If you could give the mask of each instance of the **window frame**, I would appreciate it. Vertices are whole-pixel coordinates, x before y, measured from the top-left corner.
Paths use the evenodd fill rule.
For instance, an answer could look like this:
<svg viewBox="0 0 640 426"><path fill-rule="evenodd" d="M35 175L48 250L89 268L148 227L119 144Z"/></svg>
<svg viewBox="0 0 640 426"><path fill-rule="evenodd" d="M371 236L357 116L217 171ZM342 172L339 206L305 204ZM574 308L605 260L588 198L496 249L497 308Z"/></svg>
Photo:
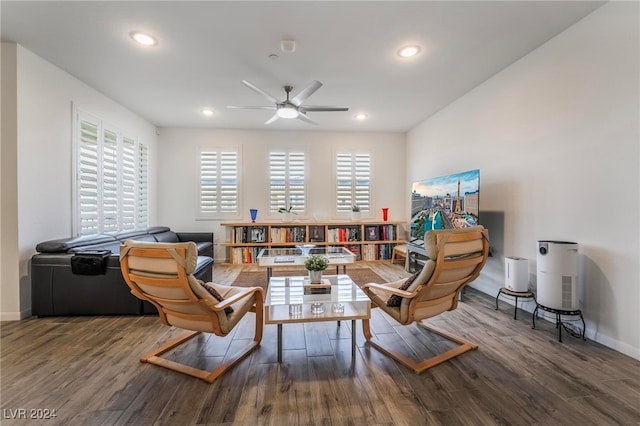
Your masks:
<svg viewBox="0 0 640 426"><path fill-rule="evenodd" d="M351 207L356 204L360 207L360 211L367 213L373 211L374 198L373 193L373 188L374 166L373 155L370 151L364 150L336 150L333 155L334 177L334 193L335 213L338 215L344 215L351 212ZM350 178L351 182L350 197L350 204L344 208L340 209L339 186L340 178L339 173L341 166L339 159L340 156L351 156L351 168L352 172ZM369 165L368 170L368 205L364 206L357 202L357 188L357 156L367 156Z"/></svg>
<svg viewBox="0 0 640 426"><path fill-rule="evenodd" d="M197 168L198 172L197 179L197 191L196 212L197 210L196 220L219 220L238 219L242 218L243 202L242 195L243 191L242 180L243 182L242 160L242 146L212 145L201 145L197 151ZM214 152L218 155L223 152L232 152L236 154L236 211L223 212L218 210L208 212L202 211L202 156L203 152ZM216 204L220 204L219 195L217 195L218 200ZM219 178L220 170L216 170Z"/></svg>
<svg viewBox="0 0 640 426"><path fill-rule="evenodd" d="M291 206L292 192L301 194L302 201L300 204L299 198L294 202L291 211L298 215L305 216L308 208L307 197L308 163L306 150L302 149L275 149L269 149L267 157L267 183L268 196L267 201L269 215L273 216L278 215L278 208L288 208ZM271 184L274 178L272 174L273 166L272 155L283 154L285 158L284 195L276 198L284 201L274 201L274 186ZM302 176L302 185L292 185L292 179L299 177L292 173L292 167L291 162L297 160L291 156L294 155L301 156L303 165Z"/></svg>
<svg viewBox="0 0 640 426"><path fill-rule="evenodd" d="M95 115L74 106L72 114L72 221L73 232L75 236L94 235L105 233L115 233L128 230L149 227L149 146L136 136L129 133ZM85 145L82 138L82 128L83 122L95 127L95 171L87 176L86 180L82 178L83 170L82 160L91 159L83 155L82 149ZM83 211L84 205L82 200L83 186L92 178L95 182L95 196L96 202L95 227L83 226ZM125 139L131 144L133 160L129 169L133 180L132 191L125 191L123 173L124 168L123 160ZM113 206L110 211L115 218L111 217L108 221L105 217L105 183L108 179L111 184L110 193L115 195L109 205ZM105 136L108 131L113 137L112 141L115 145L111 152L110 168L105 167L105 158L108 153L105 147ZM132 200L126 215L124 207L124 199ZM143 183L141 173L146 173ZM146 163L142 163L143 156Z"/></svg>

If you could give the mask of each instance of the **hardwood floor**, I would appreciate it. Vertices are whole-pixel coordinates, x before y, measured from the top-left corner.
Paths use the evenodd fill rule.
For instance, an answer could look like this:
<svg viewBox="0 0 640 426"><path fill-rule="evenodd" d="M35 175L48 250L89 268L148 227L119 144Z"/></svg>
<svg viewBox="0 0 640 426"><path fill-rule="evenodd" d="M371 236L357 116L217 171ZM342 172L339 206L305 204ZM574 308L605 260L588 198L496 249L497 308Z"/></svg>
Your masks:
<svg viewBox="0 0 640 426"><path fill-rule="evenodd" d="M499 311L495 310L494 298L469 288L457 310L432 319L433 323L478 343L480 348L417 375L364 343L361 326L357 321L357 354L352 363L350 321L342 322L339 328L335 322L284 325L283 364L276 363L276 326L266 326L262 346L230 372L212 384L148 364L138 363L139 357L154 346L180 333L160 324L156 317L55 317L1 323L1 424L130 425L191 425L196 424L275 425L640 425L640 362L595 343L566 336L560 344L553 324L539 320L536 331L531 329L531 314L521 311L513 321L513 306L501 301ZM203 334L175 351L174 358L211 369L223 360L226 353L253 336L253 314L249 314L227 339ZM401 327L377 310L372 310L372 329L380 338L418 357L447 348L448 342L415 327ZM240 271L255 268L215 264L214 281L230 284ZM379 275L390 281L407 275L400 266L387 263L368 264ZM46 421L29 418L47 413L39 410L55 410L56 417Z"/></svg>

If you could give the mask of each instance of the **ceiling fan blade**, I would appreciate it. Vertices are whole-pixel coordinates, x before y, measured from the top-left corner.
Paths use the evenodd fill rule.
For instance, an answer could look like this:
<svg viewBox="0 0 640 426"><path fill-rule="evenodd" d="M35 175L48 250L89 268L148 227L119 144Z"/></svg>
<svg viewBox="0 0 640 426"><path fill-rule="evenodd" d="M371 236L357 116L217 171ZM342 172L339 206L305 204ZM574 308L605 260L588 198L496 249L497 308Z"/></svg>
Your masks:
<svg viewBox="0 0 640 426"><path fill-rule="evenodd" d="M268 110L275 110L277 106L226 106L226 108L233 109L249 109Z"/></svg>
<svg viewBox="0 0 640 426"><path fill-rule="evenodd" d="M322 86L321 82L314 80L308 86L298 93L295 97L290 100L294 105L299 106L309 97Z"/></svg>
<svg viewBox="0 0 640 426"><path fill-rule="evenodd" d="M304 114L305 113L300 112L297 117L297 118L310 124L317 125L318 125L318 123L314 121Z"/></svg>
<svg viewBox="0 0 640 426"><path fill-rule="evenodd" d="M302 106L298 109L303 112L314 111L348 111L350 107L346 106Z"/></svg>
<svg viewBox="0 0 640 426"><path fill-rule="evenodd" d="M242 84L254 91L262 95L271 102L274 103L279 103L279 100L274 97L268 93L257 87L248 81L246 80L242 80Z"/></svg>
<svg viewBox="0 0 640 426"><path fill-rule="evenodd" d="M274 122L279 119L279 116L276 114L274 114L271 118L264 123L266 125L270 124Z"/></svg>

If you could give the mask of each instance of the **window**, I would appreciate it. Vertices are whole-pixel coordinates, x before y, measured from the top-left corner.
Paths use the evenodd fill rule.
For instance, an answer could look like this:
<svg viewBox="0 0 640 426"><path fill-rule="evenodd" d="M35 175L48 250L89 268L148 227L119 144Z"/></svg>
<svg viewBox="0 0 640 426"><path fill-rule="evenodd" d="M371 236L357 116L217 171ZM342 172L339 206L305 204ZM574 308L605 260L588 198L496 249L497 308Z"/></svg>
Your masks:
<svg viewBox="0 0 640 426"><path fill-rule="evenodd" d="M148 147L140 142L134 137L126 136L111 126L104 124L100 119L76 110L76 123L75 142L76 164L75 213L76 232L80 235L88 235L106 232L114 232L148 226Z"/></svg>
<svg viewBox="0 0 640 426"><path fill-rule="evenodd" d="M269 182L270 196L270 212L276 212L281 208L286 208L298 213L304 213L305 209L305 156L304 152L271 152L269 156L269 166L270 178Z"/></svg>
<svg viewBox="0 0 640 426"><path fill-rule="evenodd" d="M237 214L239 210L238 171L239 158L238 151L230 150L224 150L206 149L200 151L200 214L204 216L218 216L228 214Z"/></svg>
<svg viewBox="0 0 640 426"><path fill-rule="evenodd" d="M361 211L369 211L371 207L371 155L367 153L363 154L342 153L338 153L336 157L336 204L338 212L343 212L350 211L353 205L358 205Z"/></svg>

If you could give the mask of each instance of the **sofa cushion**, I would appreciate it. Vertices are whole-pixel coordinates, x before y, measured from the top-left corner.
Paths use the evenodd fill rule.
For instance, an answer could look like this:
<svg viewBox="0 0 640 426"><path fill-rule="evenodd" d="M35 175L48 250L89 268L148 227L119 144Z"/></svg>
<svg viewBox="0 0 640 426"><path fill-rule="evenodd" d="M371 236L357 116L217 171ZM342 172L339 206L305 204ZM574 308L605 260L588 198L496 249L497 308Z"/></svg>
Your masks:
<svg viewBox="0 0 640 426"><path fill-rule="evenodd" d="M205 256L197 256L196 266L194 271L193 273L194 275L198 275L201 270L208 268L212 263L213 265L213 260L211 257Z"/></svg>
<svg viewBox="0 0 640 426"><path fill-rule="evenodd" d="M153 236L151 235L145 234L141 234L143 235L134 236L127 239L137 241L153 242L157 242Z"/></svg>
<svg viewBox="0 0 640 426"><path fill-rule="evenodd" d="M110 244L117 243L116 239L113 235L103 234L99 234L97 235L83 236L53 240L51 240L39 243L36 247L36 251L42 253L66 253L72 248L96 245L101 244Z"/></svg>
<svg viewBox="0 0 640 426"><path fill-rule="evenodd" d="M115 255L119 255L120 246L123 244L119 241L114 242L101 244L94 244L75 247L68 250L67 253L74 253L72 254L80 253L86 251L94 251L107 250L111 251Z"/></svg>
<svg viewBox="0 0 640 426"><path fill-rule="evenodd" d="M164 231L166 232L155 233L151 235L155 238L156 242L180 242L176 233L171 231Z"/></svg>
<svg viewBox="0 0 640 426"><path fill-rule="evenodd" d="M170 228L165 226L154 226L146 228L146 232L149 234L163 233L164 232L170 231Z"/></svg>
<svg viewBox="0 0 640 426"><path fill-rule="evenodd" d="M129 230L121 231L115 234L114 233L114 237L121 241L124 241L128 239L132 239L135 240L137 236L147 235L148 234L146 229L132 229L134 230Z"/></svg>
<svg viewBox="0 0 640 426"><path fill-rule="evenodd" d="M213 244L210 242L197 242L196 245L198 250L198 254L213 257Z"/></svg>

